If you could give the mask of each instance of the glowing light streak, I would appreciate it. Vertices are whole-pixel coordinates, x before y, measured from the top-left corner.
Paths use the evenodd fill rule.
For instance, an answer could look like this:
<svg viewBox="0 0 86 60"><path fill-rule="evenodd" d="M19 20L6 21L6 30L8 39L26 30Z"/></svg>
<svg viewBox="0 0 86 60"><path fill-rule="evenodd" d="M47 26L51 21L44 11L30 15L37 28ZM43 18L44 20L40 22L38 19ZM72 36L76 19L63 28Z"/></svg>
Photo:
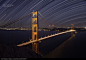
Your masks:
<svg viewBox="0 0 86 60"><path fill-rule="evenodd" d="M49 14L50 12L54 11L55 8L57 9L56 7L61 5L60 4L64 3L64 2L67 1L67 0L64 1L60 3L58 3L57 5L54 6L47 10L43 13L46 16L46 13ZM53 9L53 10L52 9ZM52 11L51 11L52 10ZM48 12L48 13L47 12Z"/></svg>
<svg viewBox="0 0 86 60"><path fill-rule="evenodd" d="M30 9L31 10L34 8L44 0L42 0L39 2Z"/></svg>
<svg viewBox="0 0 86 60"><path fill-rule="evenodd" d="M6 16L6 14L0 19L0 20Z"/></svg>
<svg viewBox="0 0 86 60"><path fill-rule="evenodd" d="M8 0L3 4L6 4L10 2L10 0ZM2 4L0 7L0 10L3 6Z"/></svg>
<svg viewBox="0 0 86 60"><path fill-rule="evenodd" d="M86 21L82 21L84 22L78 22L73 24L85 23Z"/></svg>
<svg viewBox="0 0 86 60"><path fill-rule="evenodd" d="M2 19L1 23L3 21L3 23L7 22L7 20L6 19L10 19L8 18L13 17L13 21L14 20L18 18L20 18L21 15L26 15L28 11L28 13L32 12L32 9L31 11L29 10L30 8L35 9L33 8L38 7L34 10L38 10L42 7L41 4L44 6L45 5L46 5L48 6L43 7L40 11L43 15L44 17L45 15L46 19L48 19L49 22L52 22L55 26L58 25L56 26L60 25L61 27L60 22L63 23L63 26L65 26L64 23L62 22L68 23L68 25L68 27L70 23L72 23L70 20L69 22L70 18L74 19L73 15L74 16L77 17L77 16L81 16L80 15L79 13L84 13L85 15L86 9L86 3L85 5L86 1L82 0L77 0L79 1L75 0L70 0L72 1L68 0L61 0L63 1L59 0L61 2L57 3L59 1L57 0L56 0L48 5L47 4L50 2L46 0L42 0L44 1L41 0L33 1L35 0L33 0L25 6L25 3L28 1L24 1L26 2L22 4L22 2L18 4L16 1L14 4L16 3L18 6L14 6L14 9L15 8L18 8L16 9L17 10L13 9L13 7L11 8L14 10L11 11L10 12L7 10L10 10L10 8L5 8L0 9L0 12L1 16L4 14L10 15L6 18L6 16L5 18L3 17L0 18L4 19L3 18L5 19L4 22ZM78 22L74 22L76 24L80 23L84 23L85 22L84 19L85 21L84 17L82 21L79 20ZM19 8L22 8L20 7L24 5L25 7L21 10L19 11ZM13 2L14 0L13 1L9 0L11 1L9 3ZM13 13L14 14L16 15L14 17ZM76 16L75 16L76 13L78 15ZM18 12L17 14L14 13ZM75 21L77 21L76 18ZM53 0L49 0L51 1ZM39 1L43 1L41 2ZM0 7L1 8L1 5ZM63 8L64 7L66 8ZM68 18L65 18L66 17ZM68 22L67 21L68 19ZM82 14L81 15L82 16Z"/></svg>
<svg viewBox="0 0 86 60"><path fill-rule="evenodd" d="M28 12L28 10L30 9L31 6L33 5L31 5L34 1L32 1L28 5L24 7L23 10L19 12L21 13L21 16L25 16L27 13L28 12L28 14L32 12ZM29 7L28 6L29 6ZM28 7L28 8L27 8ZM23 12L22 11L23 11ZM22 13L21 12L22 12ZM15 18L15 17L14 18Z"/></svg>
<svg viewBox="0 0 86 60"><path fill-rule="evenodd" d="M80 7L80 6L84 6L85 4L81 4L85 2L81 2L82 3L75 4L59 11L59 12L56 12L50 15L49 15L51 17L51 16L54 16L54 18L52 18L51 23L53 21L54 22L54 19L56 20L55 24L57 21L61 21L60 19L57 18L59 14L59 12L65 12L64 15L65 15L65 13L68 13L64 11L72 10L71 11ZM77 7L77 8L76 7ZM61 13L60 13L61 14ZM55 15L56 14L56 15ZM56 16L57 16L57 17ZM48 18L48 17L47 18ZM55 18L56 18L56 19ZM57 20L58 19L58 20Z"/></svg>
<svg viewBox="0 0 86 60"><path fill-rule="evenodd" d="M64 20L72 17L77 16L84 14L86 14L86 12L77 14L67 17L66 17L61 20L55 22L55 24L56 24Z"/></svg>
<svg viewBox="0 0 86 60"><path fill-rule="evenodd" d="M6 22L7 24L12 18L12 17Z"/></svg>
<svg viewBox="0 0 86 60"><path fill-rule="evenodd" d="M60 3L59 3L59 5L58 4L50 8L51 10L46 11L42 13L45 13L44 15L46 15L46 13L47 13L47 15L53 11L57 10L59 8L62 7L63 5L66 5L66 3L68 3L68 0L66 0ZM73 7L74 7L74 4L73 4ZM65 8L66 9L69 7ZM72 4L73 2L71 2ZM57 7L58 6L58 8ZM74 2L75 2L75 1ZM69 6L70 7L70 6ZM76 8L76 7L75 8ZM72 9L72 8L71 8ZM62 9L63 10L63 9ZM48 13L47 12L48 12Z"/></svg>
<svg viewBox="0 0 86 60"><path fill-rule="evenodd" d="M55 21L54 19L58 19L57 17L60 17L60 15L64 15L65 16L66 13L72 12L73 10L79 10L81 5L84 8L84 5L86 5L86 4L84 4L84 2L70 6L66 8L59 11L58 12L54 13L49 17L54 16L54 18L52 18L52 21ZM57 21L58 22L61 21L61 19ZM77 5L75 6L75 5ZM70 11L68 12L68 11ZM82 4L83 3L83 4ZM76 8L77 7L77 8ZM61 14L62 13L62 14ZM55 22L56 23L56 22Z"/></svg>
<svg viewBox="0 0 86 60"><path fill-rule="evenodd" d="M15 12L15 9L16 11L18 7L19 9L20 5L21 5L25 2L25 1L19 5L16 9L15 8L13 12L12 10L12 12L8 14L6 18L1 22L2 24L5 20L6 19L7 19L8 16L9 18L10 14L13 14L11 13Z"/></svg>
<svg viewBox="0 0 86 60"><path fill-rule="evenodd" d="M84 17L79 17L71 19L60 24L60 25L67 22L77 19L86 17L86 16L82 16Z"/></svg>
<svg viewBox="0 0 86 60"><path fill-rule="evenodd" d="M75 13L71 11L73 10L71 10L68 12L66 12L62 14L58 15L60 16L56 15L53 19L52 17L52 21L55 21L57 19L59 20L54 23L56 24L66 19L71 17L74 16L75 15L70 14L69 17L67 17L64 15L66 14L68 16L66 13L69 13L69 12L73 13ZM65 18L61 19L61 15L65 16L66 18ZM84 10L84 9L83 8L83 10ZM58 13L57 12L57 14L58 14ZM85 14L85 13L84 12L84 14ZM79 13L79 15L80 15L80 14ZM70 15L71 15L73 16L71 16ZM56 16L57 16L57 17L56 18Z"/></svg>

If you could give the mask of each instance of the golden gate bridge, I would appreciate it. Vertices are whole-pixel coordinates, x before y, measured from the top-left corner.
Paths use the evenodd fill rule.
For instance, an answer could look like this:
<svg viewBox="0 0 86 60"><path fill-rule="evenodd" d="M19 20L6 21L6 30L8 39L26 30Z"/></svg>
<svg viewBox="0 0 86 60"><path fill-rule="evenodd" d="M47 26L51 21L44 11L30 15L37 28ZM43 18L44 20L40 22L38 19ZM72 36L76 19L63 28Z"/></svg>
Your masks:
<svg viewBox="0 0 86 60"><path fill-rule="evenodd" d="M38 11L35 12L33 11L32 13L30 13L27 15L20 18L16 20L13 21L5 24L1 26L0 27L3 28L8 26L12 24L15 24L17 22L31 15L34 17L32 17L32 39L30 41L16 45L20 47L20 46L28 45L28 44L32 44L32 50L39 54L39 42L41 42L41 41L49 38L51 38L55 36L57 36L62 34L64 34L69 32L71 32L71 34L73 35L74 32L76 31L74 30L74 25L73 24L71 24L71 30L65 31L65 32L56 33L52 35L52 34L44 37L41 37L40 39L38 33L40 33L38 32L38 28L39 28L38 18L40 18L40 20L41 20L50 27L50 26L53 26L54 27L54 25L51 24L49 21L48 22L46 18L43 17L43 15ZM44 18L46 21L44 21L42 18ZM41 17L38 16L39 13ZM42 18L41 17L42 17ZM50 25L49 25L50 24Z"/></svg>

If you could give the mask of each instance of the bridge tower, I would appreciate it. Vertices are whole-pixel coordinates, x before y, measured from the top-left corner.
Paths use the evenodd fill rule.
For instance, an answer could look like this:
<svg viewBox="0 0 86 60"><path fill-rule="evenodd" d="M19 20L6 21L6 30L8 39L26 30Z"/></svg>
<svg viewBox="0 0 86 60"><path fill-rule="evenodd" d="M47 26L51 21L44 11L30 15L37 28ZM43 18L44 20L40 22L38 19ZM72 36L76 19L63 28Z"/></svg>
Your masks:
<svg viewBox="0 0 86 60"><path fill-rule="evenodd" d="M34 12L33 10L33 14L32 23L32 41L37 40L37 42L32 44L32 50L39 54L39 45L38 38L39 40L38 35L38 11Z"/></svg>

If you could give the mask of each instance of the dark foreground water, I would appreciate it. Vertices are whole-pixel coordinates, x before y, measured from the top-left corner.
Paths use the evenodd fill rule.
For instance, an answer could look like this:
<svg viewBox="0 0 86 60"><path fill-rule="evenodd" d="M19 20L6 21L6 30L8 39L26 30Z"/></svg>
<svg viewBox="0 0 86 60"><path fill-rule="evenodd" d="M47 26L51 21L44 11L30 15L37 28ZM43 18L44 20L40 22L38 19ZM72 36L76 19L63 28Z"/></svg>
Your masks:
<svg viewBox="0 0 86 60"><path fill-rule="evenodd" d="M86 58L86 32L78 32L78 33L74 35L67 40L56 48L45 56L43 57L48 58Z"/></svg>
<svg viewBox="0 0 86 60"><path fill-rule="evenodd" d="M7 44L17 44L15 45L22 43L22 42L26 42L30 40L31 38L32 40L32 31L0 31L0 35L1 39L0 37L0 42L3 42ZM39 38L41 38L41 36L44 37L49 35L52 34L58 33L58 31L51 31L53 32L49 31L39 31Z"/></svg>
<svg viewBox="0 0 86 60"><path fill-rule="evenodd" d="M61 35L48 39L45 40L40 43L39 44L39 51L42 56L47 58L47 57L51 58L51 57L53 58L66 57L70 55L68 54L69 52L72 57L73 54L71 53L76 53L77 52L78 53L77 51L81 52L80 53L86 53L85 51L86 51L85 47L86 49L86 32L80 32L74 35L76 36L72 38L71 35L71 33L69 33ZM33 32L29 31L0 31L0 42L3 42L7 44L15 44L16 45L22 43L22 41L25 42L29 41L29 36L31 39L32 34L31 33ZM39 31L39 39L42 35L43 38L46 34L46 36L49 35L56 33L60 33L56 31ZM26 46L30 48L31 48L31 45ZM84 58L86 56L83 54ZM78 49L79 48L81 49Z"/></svg>

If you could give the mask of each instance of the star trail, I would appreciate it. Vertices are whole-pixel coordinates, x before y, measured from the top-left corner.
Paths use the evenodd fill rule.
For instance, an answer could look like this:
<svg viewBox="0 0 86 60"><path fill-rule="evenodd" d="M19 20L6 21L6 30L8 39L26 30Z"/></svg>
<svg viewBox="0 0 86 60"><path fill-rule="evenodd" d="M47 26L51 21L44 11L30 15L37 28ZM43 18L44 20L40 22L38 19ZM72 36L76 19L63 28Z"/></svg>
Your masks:
<svg viewBox="0 0 86 60"><path fill-rule="evenodd" d="M68 27L72 25L70 24L74 24L75 27L86 27L86 0L0 0L0 26L12 21L13 21L26 15L30 13L34 10L35 11L39 11L48 21L54 25L56 26L54 27ZM32 16L28 16L28 17L22 20L23 24L22 22L23 26L26 27L24 26L29 27L29 25L31 25ZM39 19L39 24L40 26L38 27L44 27L45 25L45 29L47 27L49 27L45 24ZM18 24L16 23L15 22L16 26L20 24L21 24L21 22L18 22Z"/></svg>

